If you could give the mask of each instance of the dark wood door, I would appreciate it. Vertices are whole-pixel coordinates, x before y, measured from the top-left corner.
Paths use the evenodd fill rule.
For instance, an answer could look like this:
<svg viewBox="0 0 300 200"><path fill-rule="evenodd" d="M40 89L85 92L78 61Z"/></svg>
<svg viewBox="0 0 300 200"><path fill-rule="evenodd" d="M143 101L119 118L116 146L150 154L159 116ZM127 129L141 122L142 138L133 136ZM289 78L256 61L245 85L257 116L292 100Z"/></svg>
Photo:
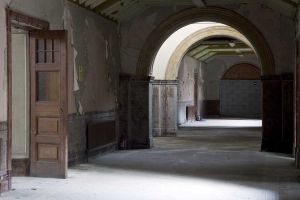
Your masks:
<svg viewBox="0 0 300 200"><path fill-rule="evenodd" d="M65 31L39 31L30 33L30 43L31 87L31 160L30 173L32 176L43 177L66 178L67 174L67 90L67 37Z"/></svg>

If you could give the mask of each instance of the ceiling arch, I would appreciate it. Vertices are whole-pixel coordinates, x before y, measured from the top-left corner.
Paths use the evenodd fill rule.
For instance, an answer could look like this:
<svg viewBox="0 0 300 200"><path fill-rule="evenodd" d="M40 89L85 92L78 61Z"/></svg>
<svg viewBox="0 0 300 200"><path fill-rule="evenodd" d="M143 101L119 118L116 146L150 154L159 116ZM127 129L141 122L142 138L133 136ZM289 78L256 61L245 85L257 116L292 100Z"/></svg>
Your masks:
<svg viewBox="0 0 300 200"><path fill-rule="evenodd" d="M87 9L96 13L106 18L116 22L120 22L131 18L136 16L147 9L151 7L181 6L199 6L197 7L210 6L222 5L231 4L245 4L253 2L253 0L141 0L79 0L69 0L69 1ZM293 17L295 16L299 2L299 0L262 0L258 2L287 16Z"/></svg>
<svg viewBox="0 0 300 200"><path fill-rule="evenodd" d="M262 66L262 75L270 75L275 74L275 63L273 55L271 50L267 42L259 30L248 20L239 14L233 11L227 9L216 7L208 7L206 8L190 8L179 12L171 16L166 20L159 25L150 35L147 39L140 54L138 63L137 65L136 74L142 76L152 76L152 65L155 57L157 53L161 46L168 37L181 28L187 25L192 24L197 22L208 21L222 23L227 25L237 30L249 40L255 50L260 61Z"/></svg>
<svg viewBox="0 0 300 200"><path fill-rule="evenodd" d="M179 44L173 53L168 63L166 71L165 78L167 80L174 80L177 78L180 65L181 61L186 53L187 53L191 46L197 42L204 40L211 37L227 36L241 41L243 42L253 49L254 49L248 39L243 35L236 30L228 26L215 26L213 27L209 27L198 31L189 36Z"/></svg>

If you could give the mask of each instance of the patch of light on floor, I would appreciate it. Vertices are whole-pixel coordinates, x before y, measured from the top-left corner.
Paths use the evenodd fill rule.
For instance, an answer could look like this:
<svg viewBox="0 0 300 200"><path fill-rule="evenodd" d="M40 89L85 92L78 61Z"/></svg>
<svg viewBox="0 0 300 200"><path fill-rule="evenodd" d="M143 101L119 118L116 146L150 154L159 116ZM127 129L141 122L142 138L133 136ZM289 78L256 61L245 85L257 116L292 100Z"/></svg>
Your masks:
<svg viewBox="0 0 300 200"><path fill-rule="evenodd" d="M103 200L165 200L169 199L176 200L243 200L279 200L279 194L270 190L260 188L261 184L258 184L256 188L248 186L242 183L235 183L206 179L176 175L170 175L158 173L116 169L97 167L88 167L87 171L78 170L74 169L70 170L70 177L66 180L31 178L14 178L13 184L16 191L5 193L0 199L6 200L11 199L34 200L52 200L63 199L80 200L84 199Z"/></svg>
<svg viewBox="0 0 300 200"><path fill-rule="evenodd" d="M237 119L238 120L232 119L202 119L204 120L193 122L188 122L182 125L181 127L219 127L238 128L242 127L257 128L262 127L262 120L246 119L241 120Z"/></svg>
<svg viewBox="0 0 300 200"><path fill-rule="evenodd" d="M249 187L241 185L237 185L223 182L219 181L214 181L202 179L191 181L179 181L171 183L167 186L174 187L172 191L174 196L180 196L182 197L185 193L185 199L194 200L198 199L227 200L240 200L245 199L252 200L279 200L279 195L273 191ZM180 199L182 198L177 198Z"/></svg>

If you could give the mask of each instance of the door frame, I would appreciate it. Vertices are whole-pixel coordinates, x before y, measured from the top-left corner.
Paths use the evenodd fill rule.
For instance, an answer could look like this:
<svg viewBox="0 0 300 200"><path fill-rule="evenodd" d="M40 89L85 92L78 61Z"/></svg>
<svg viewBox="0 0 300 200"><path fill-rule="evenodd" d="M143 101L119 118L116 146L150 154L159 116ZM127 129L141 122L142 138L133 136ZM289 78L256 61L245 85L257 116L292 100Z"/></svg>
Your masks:
<svg viewBox="0 0 300 200"><path fill-rule="evenodd" d="M9 8L6 8L6 17L7 39L7 107L8 125L7 130L8 128L7 145L7 166L8 184L8 188L10 191L12 185L11 181L12 175L12 39L11 35L13 26L27 31L38 30L49 30L49 22L33 17L14 11Z"/></svg>

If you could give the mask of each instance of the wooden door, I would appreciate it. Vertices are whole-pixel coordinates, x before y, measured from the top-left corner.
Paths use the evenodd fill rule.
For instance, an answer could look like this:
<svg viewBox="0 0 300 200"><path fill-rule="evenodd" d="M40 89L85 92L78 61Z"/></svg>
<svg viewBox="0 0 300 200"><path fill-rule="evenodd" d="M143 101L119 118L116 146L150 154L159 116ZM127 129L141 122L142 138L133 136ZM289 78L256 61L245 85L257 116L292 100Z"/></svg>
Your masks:
<svg viewBox="0 0 300 200"><path fill-rule="evenodd" d="M38 31L30 33L31 85L31 160L30 173L32 176L43 177L66 178L67 174L67 87L67 37L65 31Z"/></svg>

